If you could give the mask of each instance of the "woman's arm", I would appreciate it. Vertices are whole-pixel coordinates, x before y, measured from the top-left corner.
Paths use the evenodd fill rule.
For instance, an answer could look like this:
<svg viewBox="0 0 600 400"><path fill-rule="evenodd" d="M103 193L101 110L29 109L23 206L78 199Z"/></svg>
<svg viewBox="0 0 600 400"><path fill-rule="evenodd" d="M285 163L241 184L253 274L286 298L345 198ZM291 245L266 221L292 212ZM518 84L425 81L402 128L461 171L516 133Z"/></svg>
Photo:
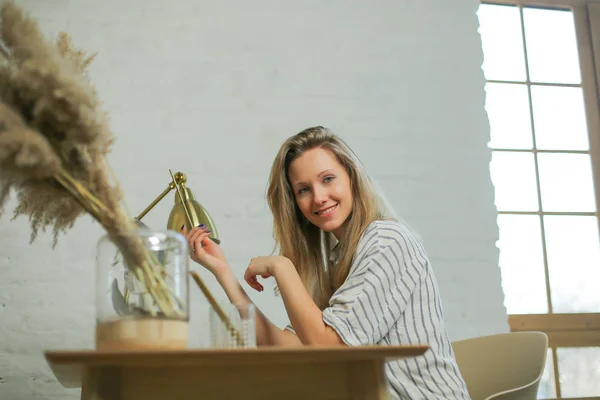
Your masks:
<svg viewBox="0 0 600 400"><path fill-rule="evenodd" d="M210 232L204 226L194 227L186 236L186 231L183 225L181 233L185 235L189 243L191 259L208 269L215 277L224 290L231 303L242 305L252 304L251 300L238 282L229 265L222 249L216 243L209 239ZM259 346L271 345L290 346L301 346L302 342L292 332L280 329L275 325L255 306L256 312L256 317L255 321L256 329L256 339Z"/></svg>
<svg viewBox="0 0 600 400"><path fill-rule="evenodd" d="M246 281L254 288L259 291L263 290L262 285L256 280L256 276L261 276L265 278L273 276L276 280L288 315L296 333L280 329L275 325L256 307L256 337L258 346L272 345L287 346L344 344L338 334L323 322L321 310L317 307L301 281L291 261L284 257L271 256L254 258L245 274ZM186 235L191 249L191 258L211 271L225 292L231 303L242 305L251 304L252 301L238 282L229 265L221 248L216 243L209 239L209 233L205 227L196 227Z"/></svg>
<svg viewBox="0 0 600 400"><path fill-rule="evenodd" d="M288 258L276 256L258 257L253 259L245 274L245 280L258 291L262 291L262 286L255 277L260 276L266 278L271 276L275 278L289 318L299 340L306 345L337 345L344 344L336 331L324 323L321 310L317 306L304 286L295 268Z"/></svg>
<svg viewBox="0 0 600 400"><path fill-rule="evenodd" d="M255 305L256 313L256 337L258 346L272 345L293 347L291 346L300 346L303 344L295 334L287 330L283 330L274 325ZM230 269L216 276L217 280L224 290L232 304L253 304L250 298L238 282L237 279Z"/></svg>

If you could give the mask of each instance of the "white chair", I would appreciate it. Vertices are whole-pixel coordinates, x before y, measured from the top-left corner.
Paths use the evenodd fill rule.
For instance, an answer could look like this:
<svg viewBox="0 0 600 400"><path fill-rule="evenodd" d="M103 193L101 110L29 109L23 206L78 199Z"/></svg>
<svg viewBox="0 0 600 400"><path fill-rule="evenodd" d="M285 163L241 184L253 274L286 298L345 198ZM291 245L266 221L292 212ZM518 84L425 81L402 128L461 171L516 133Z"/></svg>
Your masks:
<svg viewBox="0 0 600 400"><path fill-rule="evenodd" d="M544 370L548 346L548 338L543 332L514 332L510 333L479 337L456 341L452 344L457 363L465 381L472 400L536 400L539 383Z"/></svg>

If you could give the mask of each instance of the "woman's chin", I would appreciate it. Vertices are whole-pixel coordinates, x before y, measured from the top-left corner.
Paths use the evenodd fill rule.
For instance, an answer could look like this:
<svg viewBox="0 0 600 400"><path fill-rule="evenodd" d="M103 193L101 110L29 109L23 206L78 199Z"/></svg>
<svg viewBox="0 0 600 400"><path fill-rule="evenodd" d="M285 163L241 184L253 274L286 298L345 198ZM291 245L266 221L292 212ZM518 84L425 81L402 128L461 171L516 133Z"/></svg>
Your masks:
<svg viewBox="0 0 600 400"><path fill-rule="evenodd" d="M340 224L336 223L324 223L326 224L322 224L318 227L322 230L327 233L332 233L337 230L340 226Z"/></svg>

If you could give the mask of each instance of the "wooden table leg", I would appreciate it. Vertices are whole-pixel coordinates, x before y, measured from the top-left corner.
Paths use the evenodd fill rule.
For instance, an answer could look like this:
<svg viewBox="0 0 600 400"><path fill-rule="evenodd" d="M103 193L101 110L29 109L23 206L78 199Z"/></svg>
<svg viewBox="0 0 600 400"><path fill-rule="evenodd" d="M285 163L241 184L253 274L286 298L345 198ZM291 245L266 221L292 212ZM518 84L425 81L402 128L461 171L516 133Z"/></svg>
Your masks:
<svg viewBox="0 0 600 400"><path fill-rule="evenodd" d="M90 375L89 370L85 369L80 373L82 374L81 381L81 395L80 399L83 400L90 400Z"/></svg>
<svg viewBox="0 0 600 400"><path fill-rule="evenodd" d="M366 362L354 362L347 365L347 369L349 377L351 400L386 400L390 398L383 363L374 361Z"/></svg>
<svg viewBox="0 0 600 400"><path fill-rule="evenodd" d="M121 383L122 382L120 369L114 368L91 368L82 372L82 381L81 400L118 400L122 399L121 392L122 392Z"/></svg>

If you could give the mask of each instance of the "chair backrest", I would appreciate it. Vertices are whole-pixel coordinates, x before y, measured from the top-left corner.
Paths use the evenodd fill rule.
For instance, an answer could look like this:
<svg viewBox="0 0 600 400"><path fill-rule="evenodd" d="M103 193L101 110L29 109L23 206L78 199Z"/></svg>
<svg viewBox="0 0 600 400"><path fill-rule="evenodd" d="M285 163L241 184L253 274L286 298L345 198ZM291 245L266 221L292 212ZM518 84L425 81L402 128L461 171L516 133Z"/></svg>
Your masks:
<svg viewBox="0 0 600 400"><path fill-rule="evenodd" d="M544 370L548 345L548 337L542 332L514 332L510 333L486 336L456 341L452 344L458 366L465 381L472 400L483 400L493 398L504 399L515 398L535 400L540 379ZM511 397L507 391L517 391L514 389L521 389L518 397Z"/></svg>

